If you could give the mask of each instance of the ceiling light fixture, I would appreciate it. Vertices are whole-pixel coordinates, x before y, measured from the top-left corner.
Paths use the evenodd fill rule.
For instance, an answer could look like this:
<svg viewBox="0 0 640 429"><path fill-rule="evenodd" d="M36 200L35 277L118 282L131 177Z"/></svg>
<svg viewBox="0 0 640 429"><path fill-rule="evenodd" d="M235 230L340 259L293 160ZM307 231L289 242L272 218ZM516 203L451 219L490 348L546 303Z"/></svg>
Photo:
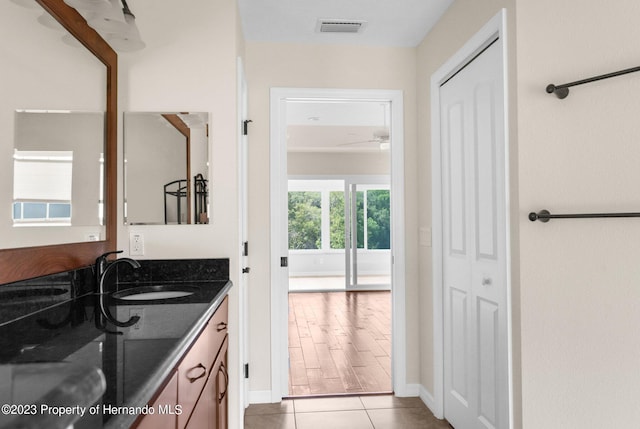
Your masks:
<svg viewBox="0 0 640 429"><path fill-rule="evenodd" d="M121 0L123 6L122 10L126 24L126 30L118 33L113 33L107 34L105 38L113 48L120 52L131 52L143 49L146 45L142 40L135 21L135 16L128 7L126 0Z"/></svg>
<svg viewBox="0 0 640 429"><path fill-rule="evenodd" d="M109 0L111 7L105 11L97 13L93 18L88 20L87 23L98 32L102 35L109 34L119 34L127 31L127 22L126 22L120 0Z"/></svg>
<svg viewBox="0 0 640 429"><path fill-rule="evenodd" d="M142 40L136 24L135 16L131 11L126 0L63 0L66 4L76 9L86 20L88 24L95 30L118 52L130 52L143 49L146 45ZM64 43L70 43L68 40Z"/></svg>

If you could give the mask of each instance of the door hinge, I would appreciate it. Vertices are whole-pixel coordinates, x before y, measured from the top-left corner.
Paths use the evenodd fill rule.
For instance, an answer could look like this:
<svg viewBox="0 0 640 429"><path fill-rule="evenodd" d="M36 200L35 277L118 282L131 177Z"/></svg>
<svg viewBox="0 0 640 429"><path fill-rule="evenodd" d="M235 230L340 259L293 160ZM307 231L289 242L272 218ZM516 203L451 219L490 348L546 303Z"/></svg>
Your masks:
<svg viewBox="0 0 640 429"><path fill-rule="evenodd" d="M283 267L288 267L288 257L281 257L280 260L280 266Z"/></svg>
<svg viewBox="0 0 640 429"><path fill-rule="evenodd" d="M254 122L251 120L244 120L243 123L243 135L248 135L248 124Z"/></svg>
<svg viewBox="0 0 640 429"><path fill-rule="evenodd" d="M246 242L243 242L243 249L242 256L248 256L248 241L244 241Z"/></svg>
<svg viewBox="0 0 640 429"><path fill-rule="evenodd" d="M245 364L244 365L244 378L247 379L249 378L249 364L247 363Z"/></svg>

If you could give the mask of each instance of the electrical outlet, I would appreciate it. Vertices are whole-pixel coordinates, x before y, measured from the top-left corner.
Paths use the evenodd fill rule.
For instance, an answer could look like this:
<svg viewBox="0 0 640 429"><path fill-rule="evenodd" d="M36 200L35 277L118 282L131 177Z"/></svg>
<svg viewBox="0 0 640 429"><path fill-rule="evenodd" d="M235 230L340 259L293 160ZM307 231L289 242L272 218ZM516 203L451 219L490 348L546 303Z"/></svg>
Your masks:
<svg viewBox="0 0 640 429"><path fill-rule="evenodd" d="M130 247L129 252L131 256L140 256L144 255L144 236L140 233L130 233Z"/></svg>
<svg viewBox="0 0 640 429"><path fill-rule="evenodd" d="M129 312L129 316L131 317L138 316L139 320L130 328L133 330L141 330L143 326L144 314L144 308L130 308Z"/></svg>
<svg viewBox="0 0 640 429"><path fill-rule="evenodd" d="M86 233L85 236L85 241L100 241L100 234L97 232L93 232L95 233Z"/></svg>

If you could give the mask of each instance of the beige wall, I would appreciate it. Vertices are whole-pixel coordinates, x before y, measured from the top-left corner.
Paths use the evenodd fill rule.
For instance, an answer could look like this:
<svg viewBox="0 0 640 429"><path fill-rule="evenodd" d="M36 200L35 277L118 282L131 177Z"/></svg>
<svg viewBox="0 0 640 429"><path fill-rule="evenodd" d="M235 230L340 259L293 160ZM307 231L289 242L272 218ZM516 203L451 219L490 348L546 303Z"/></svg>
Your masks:
<svg viewBox="0 0 640 429"><path fill-rule="evenodd" d="M391 89L404 91L405 170L406 228L407 279L408 381L417 384L419 375L417 326L418 322L417 289L416 228L416 139L415 48L403 48L339 47L334 46L286 44L247 42L246 46L250 104L249 115L252 120L249 148L250 180L249 199L251 204L249 220L250 236L253 252L251 259L251 284L249 337L251 350L250 360L251 370L250 391L265 391L270 389L270 312L269 308L270 296L270 218L264 213L269 213L269 92L272 87L375 89Z"/></svg>
<svg viewBox="0 0 640 429"><path fill-rule="evenodd" d="M430 106L431 98L430 80L432 75L451 57L485 24L503 8L507 8L507 32L509 97L509 109L511 176L511 199L517 201L517 151L515 98L515 0L495 0L478 2L474 0L457 0L447 11L439 22L427 35L418 48L417 71L418 111L418 185L418 225L425 228L438 227L432 224L431 213L431 129L430 124L431 110ZM434 363L432 259L432 248L428 246L419 246L418 251L419 264L420 350L420 384L433 396L435 384ZM512 303L514 334L513 340L514 368L515 421L519 421L519 340L518 336L519 316L519 305L517 228L512 228ZM517 213L517 206L512 208L512 212Z"/></svg>
<svg viewBox="0 0 640 429"><path fill-rule="evenodd" d="M390 174L390 160L388 152L368 153L321 153L289 152L287 159L287 167L289 175L371 175Z"/></svg>
<svg viewBox="0 0 640 429"><path fill-rule="evenodd" d="M521 277L523 422L526 428L561 427L636 427L640 421L637 399L640 395L640 312L638 308L640 301L640 223L632 219L556 220L547 224L528 222L527 212L546 208L555 213L637 211L640 200L637 184L640 180L640 122L636 119L640 108L640 76L635 74L572 88L567 100L559 100L543 91L547 83L559 84L638 65L640 28L637 24L640 4L634 0L584 2L576 0L556 1L518 1L518 107L520 190Z"/></svg>
<svg viewBox="0 0 640 429"><path fill-rule="evenodd" d="M527 212L546 208L554 212L634 211L634 185L640 177L637 137L640 126L634 115L639 109L640 78L632 75L574 88L563 102L544 92L547 83L561 83L636 65L637 51L634 41L640 34L634 19L640 11L640 5L633 1L590 4L573 0L559 3L551 1L505 1L481 2L457 0L418 49L418 111L419 159L428 165L430 149L429 118L429 79L432 73L502 6L508 10L510 148L512 225L514 362L515 427L629 427L640 421L640 410L634 401L640 394L640 339L636 333L640 318L637 305L640 301L640 269L636 259L640 251L640 225L631 220L559 220L544 224L527 221ZM433 386L432 323L429 311L421 312L421 383L428 389ZM431 308L431 248L420 248L420 308ZM419 225L430 225L430 171L419 169Z"/></svg>
<svg viewBox="0 0 640 429"><path fill-rule="evenodd" d="M129 4L139 19L140 31L148 46L142 51L120 55L119 86L119 107L121 111L187 111L210 112L210 138L211 148L209 156L212 183L210 200L212 211L210 225L152 226L123 226L122 200L118 212L118 247L128 252L130 231L144 233L145 255L139 259L178 258L230 258L231 279L237 286L239 244L237 162L238 119L237 114L237 57L243 55L244 42L240 31L236 0L195 0L187 7L176 7L168 2L147 2L130 0ZM230 331L230 428L239 428L241 419L238 388L241 384L239 349L238 289L232 288L230 294L230 326L237 327ZM122 168L119 164L118 195L122 195ZM122 160L122 141L120 141L118 158ZM119 136L122 136L122 124L119 120Z"/></svg>

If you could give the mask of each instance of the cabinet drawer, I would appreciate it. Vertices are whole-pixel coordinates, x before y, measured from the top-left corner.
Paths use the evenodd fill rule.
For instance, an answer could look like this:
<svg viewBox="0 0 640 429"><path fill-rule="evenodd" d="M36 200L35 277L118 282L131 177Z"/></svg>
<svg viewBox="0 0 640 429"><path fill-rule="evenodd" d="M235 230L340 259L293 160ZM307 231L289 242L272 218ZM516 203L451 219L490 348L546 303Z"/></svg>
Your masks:
<svg viewBox="0 0 640 429"><path fill-rule="evenodd" d="M227 326L228 320L228 297L225 298L209 321L207 328L210 332L211 338L211 347L210 351L211 355L211 363L212 365L219 351L228 332Z"/></svg>
<svg viewBox="0 0 640 429"><path fill-rule="evenodd" d="M178 402L182 407L182 412L178 417L178 429L184 428L197 402L201 392L207 380L212 364L213 358L210 353L211 345L211 330L205 328L186 355L178 367Z"/></svg>

